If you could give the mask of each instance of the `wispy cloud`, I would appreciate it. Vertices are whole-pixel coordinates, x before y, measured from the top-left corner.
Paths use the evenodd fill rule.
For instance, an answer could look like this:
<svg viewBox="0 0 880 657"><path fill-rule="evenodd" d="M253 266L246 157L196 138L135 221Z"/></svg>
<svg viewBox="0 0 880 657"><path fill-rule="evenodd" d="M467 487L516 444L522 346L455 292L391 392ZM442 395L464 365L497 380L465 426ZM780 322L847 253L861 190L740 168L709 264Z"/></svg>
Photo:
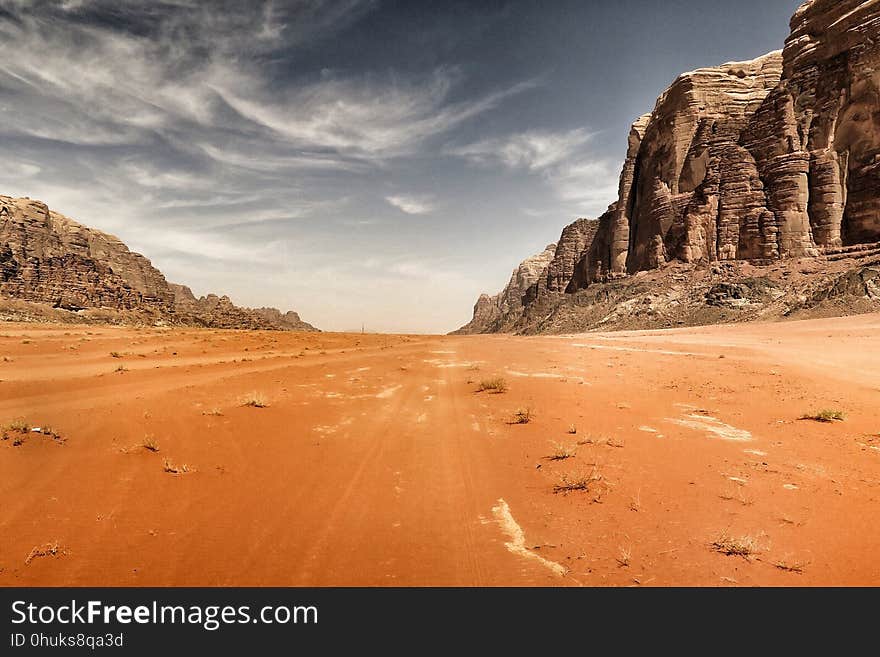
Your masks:
<svg viewBox="0 0 880 657"><path fill-rule="evenodd" d="M516 171L523 171L538 175L552 188L559 199L572 204L578 209L594 214L602 212L616 197L617 179L616 164L607 159L592 156L588 148L593 134L582 128L565 131L531 130L505 137L489 139L447 149L448 154L463 158L478 166L485 167L503 167Z"/></svg>
<svg viewBox="0 0 880 657"><path fill-rule="evenodd" d="M466 216L495 213L495 200L484 193L476 176L457 188L462 162L449 160L446 146L486 124L516 128L506 110L524 99L541 75L533 69L486 75L452 53L450 34L462 44L498 23L468 16L469 37L452 18L432 31L413 33L409 24L396 25L403 49L432 56L388 58L387 43L375 43L373 20L386 8L377 0L157 0L150 2L110 0L0 0L0 135L4 149L4 166L0 168L0 193L36 197L74 219L114 234L149 258L173 280L191 284L197 292L242 292L242 303L287 303L341 317L359 302L366 317L385 311L414 323L433 316L431 327L455 328L440 316L459 306L467 313L474 276L456 272L471 260L459 246L475 242L448 229L457 222L478 225ZM464 146L456 155L480 166L529 173L567 187L561 194L572 199L590 171L573 166L591 143L587 131L535 131ZM361 263L364 251L381 255L381 264L370 268ZM328 291L346 301L327 308Z"/></svg>
<svg viewBox="0 0 880 657"><path fill-rule="evenodd" d="M617 198L619 177L618 164L606 159L576 159L554 169L549 181L559 197L564 200L576 203L581 207L594 209L593 215L602 211Z"/></svg>
<svg viewBox="0 0 880 657"><path fill-rule="evenodd" d="M592 134L583 129L576 129L564 132L557 132L534 130L512 135L508 137L483 140L467 145L450 149L450 154L465 158L479 164L488 165L501 164L512 169L526 169L530 171L542 171L568 160L585 144L591 139Z"/></svg>
<svg viewBox="0 0 880 657"><path fill-rule="evenodd" d="M434 204L431 197L402 195L395 195L384 198L388 203L406 214L415 215L421 215L431 213L434 209Z"/></svg>

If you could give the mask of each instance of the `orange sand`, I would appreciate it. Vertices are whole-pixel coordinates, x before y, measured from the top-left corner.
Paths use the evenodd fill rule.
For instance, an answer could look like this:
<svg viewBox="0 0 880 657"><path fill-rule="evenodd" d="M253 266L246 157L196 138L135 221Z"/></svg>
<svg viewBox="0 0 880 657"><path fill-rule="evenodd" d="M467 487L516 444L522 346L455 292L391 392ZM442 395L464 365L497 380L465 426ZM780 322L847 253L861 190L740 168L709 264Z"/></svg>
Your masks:
<svg viewBox="0 0 880 657"><path fill-rule="evenodd" d="M878 410L880 315L856 318L562 337L420 337L107 328L8 324L0 326L0 424L23 418L36 427L49 424L66 442L29 432L22 445L0 440L0 585L879 585L880 414ZM585 492L553 493L562 475L595 475ZM751 546L751 557L721 555L711 544L725 536ZM825 424L797 418L822 408L841 409L847 420ZM502 376L510 388L503 394L476 393L479 380ZM529 407L534 417L527 425L508 424L516 409ZM571 459L549 461L555 442L577 452ZM267 408L244 407L241 401L253 391L267 400ZM188 473L165 473L165 459L179 469L186 463ZM142 447L148 436L159 446L155 453Z"/></svg>

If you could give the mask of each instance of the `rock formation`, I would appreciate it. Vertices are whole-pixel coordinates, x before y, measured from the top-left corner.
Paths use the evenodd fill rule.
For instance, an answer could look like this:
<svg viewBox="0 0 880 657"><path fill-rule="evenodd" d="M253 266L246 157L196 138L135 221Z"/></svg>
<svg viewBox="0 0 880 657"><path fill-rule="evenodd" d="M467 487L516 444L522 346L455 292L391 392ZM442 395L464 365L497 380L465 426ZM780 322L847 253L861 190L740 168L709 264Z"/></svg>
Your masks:
<svg viewBox="0 0 880 657"><path fill-rule="evenodd" d="M0 196L0 305L6 299L73 313L92 310L108 311L100 317L133 320L152 323L166 323L227 328L295 330L316 330L293 313L283 315L275 309L252 310L235 306L227 297L219 298L213 295L197 300L188 288L167 282L164 276L142 255L132 252L118 238L84 226L50 209L40 201Z"/></svg>
<svg viewBox="0 0 880 657"><path fill-rule="evenodd" d="M866 251L854 246L880 242L880 4L870 0L810 0L796 11L784 49L746 62L735 62L682 74L659 98L653 111L633 124L620 181L619 195L575 257L566 253L565 263L575 262L572 272L561 268L562 275L524 295L524 309L518 311L517 321L529 317L531 305L545 306L562 292L573 295L592 286L679 263L708 267L713 263L744 262L760 267L794 259L864 255ZM555 282L569 279L564 290Z"/></svg>
<svg viewBox="0 0 880 657"><path fill-rule="evenodd" d="M248 329L264 329L302 331L316 331L314 327L300 319L299 315L292 311L282 314L277 308L263 308L253 309L236 306L227 296L219 296L212 294L197 298L188 287L173 283L169 285L174 294L176 313L191 324L215 328Z"/></svg>
<svg viewBox="0 0 880 657"><path fill-rule="evenodd" d="M553 259L556 251L556 244L550 244L542 252L524 260L513 272L507 285L501 293L495 296L481 295L475 305L473 318L469 324L459 329L458 334L490 333L503 331L505 325L514 323L523 309L523 298L527 291L539 278Z"/></svg>

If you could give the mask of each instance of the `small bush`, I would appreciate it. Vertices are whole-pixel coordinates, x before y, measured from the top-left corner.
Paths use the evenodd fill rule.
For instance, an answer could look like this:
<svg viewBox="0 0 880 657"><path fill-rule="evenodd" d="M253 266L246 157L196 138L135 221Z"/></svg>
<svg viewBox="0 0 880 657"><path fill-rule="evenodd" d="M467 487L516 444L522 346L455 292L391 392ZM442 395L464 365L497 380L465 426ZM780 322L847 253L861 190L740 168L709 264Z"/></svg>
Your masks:
<svg viewBox="0 0 880 657"><path fill-rule="evenodd" d="M757 540L750 536L732 537L725 533L711 543L712 550L728 556L740 556L747 559L759 551Z"/></svg>
<svg viewBox="0 0 880 657"><path fill-rule="evenodd" d="M602 481L603 477L599 472L595 466L589 473L583 472L562 474L559 481L553 488L553 493L564 493L576 491L585 491L589 490L592 484Z"/></svg>
<svg viewBox="0 0 880 657"><path fill-rule="evenodd" d="M798 574L803 574L806 564L795 562L789 562L780 560L774 562L773 566L782 571L795 573Z"/></svg>
<svg viewBox="0 0 880 657"><path fill-rule="evenodd" d="M30 432L30 426L28 422L23 419L18 419L14 420L3 427L3 430L14 431L22 433Z"/></svg>
<svg viewBox="0 0 880 657"><path fill-rule="evenodd" d="M824 409L815 413L802 415L800 419L805 420L810 420L825 423L830 423L836 421L842 421L846 418L842 411L834 409Z"/></svg>
<svg viewBox="0 0 880 657"><path fill-rule="evenodd" d="M55 542L46 544L42 546L38 546L33 548L25 559L25 565L29 565L34 558L49 556L56 556L63 553L57 541Z"/></svg>
<svg viewBox="0 0 880 657"><path fill-rule="evenodd" d="M576 435L577 433L577 428L575 424L571 424L568 429L567 433L571 435Z"/></svg>
<svg viewBox="0 0 880 657"><path fill-rule="evenodd" d="M555 461L560 461L575 457L576 455L576 448L572 447L568 447L560 443L553 443L554 447L553 451L547 458L548 460Z"/></svg>
<svg viewBox="0 0 880 657"><path fill-rule="evenodd" d="M625 444L621 441L612 437L601 435L595 436L589 435L578 441L578 445L587 445L606 446L618 448L623 448Z"/></svg>
<svg viewBox="0 0 880 657"><path fill-rule="evenodd" d="M164 462L163 468L164 472L172 474L184 474L190 472L190 468L187 464L183 464L179 466L174 464L168 459L166 458Z"/></svg>
<svg viewBox="0 0 880 657"><path fill-rule="evenodd" d="M482 392L487 391L493 394L500 394L507 391L507 384L504 378L500 377L496 377L494 378L482 380L479 384L477 392Z"/></svg>
<svg viewBox="0 0 880 657"><path fill-rule="evenodd" d="M264 395L256 392L252 392L244 397L242 401L242 406L257 408L265 408L270 405Z"/></svg>
<svg viewBox="0 0 880 657"><path fill-rule="evenodd" d="M518 408L515 412L511 421L510 424L519 425L526 424L530 423L533 417L532 412L530 408Z"/></svg>

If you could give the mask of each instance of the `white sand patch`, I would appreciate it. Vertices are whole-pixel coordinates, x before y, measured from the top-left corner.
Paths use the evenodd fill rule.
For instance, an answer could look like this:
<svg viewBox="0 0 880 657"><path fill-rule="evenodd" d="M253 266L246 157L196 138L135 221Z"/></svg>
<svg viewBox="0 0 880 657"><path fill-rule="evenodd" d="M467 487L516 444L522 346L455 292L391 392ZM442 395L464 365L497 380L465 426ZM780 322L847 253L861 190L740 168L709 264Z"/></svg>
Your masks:
<svg viewBox="0 0 880 657"><path fill-rule="evenodd" d="M330 379L332 379L336 377L336 375L334 374L327 374L326 373L325 378Z"/></svg>
<svg viewBox="0 0 880 657"><path fill-rule="evenodd" d="M327 392L323 395L328 398L341 398L345 396L341 393L335 392Z"/></svg>
<svg viewBox="0 0 880 657"><path fill-rule="evenodd" d="M794 484L785 484L784 483L783 488L787 490L798 490L798 486Z"/></svg>
<svg viewBox="0 0 880 657"><path fill-rule="evenodd" d="M436 350L429 352L433 354L448 355L453 355L457 353L456 351L452 350Z"/></svg>
<svg viewBox="0 0 880 657"><path fill-rule="evenodd" d="M376 398L382 399L386 399L392 397L396 392L402 388L402 385L396 385L384 389L375 395Z"/></svg>
<svg viewBox="0 0 880 657"><path fill-rule="evenodd" d="M762 450L749 449L745 449L744 452L751 455L758 456L762 457L767 455L767 452L761 451Z"/></svg>
<svg viewBox="0 0 880 657"><path fill-rule="evenodd" d="M427 364L433 365L438 368L461 368L474 367L484 362L482 361L452 361L436 359L427 359L422 361Z"/></svg>
<svg viewBox="0 0 880 657"><path fill-rule="evenodd" d="M658 430L654 428L649 426L643 425L638 428L638 430L643 432L650 433L656 435L659 439L664 437Z"/></svg>
<svg viewBox="0 0 880 657"><path fill-rule="evenodd" d="M583 383L586 381L583 377L575 375L568 375L559 373L537 372L528 373L515 370L505 370L507 375L517 377L539 378L577 381Z"/></svg>
<svg viewBox="0 0 880 657"><path fill-rule="evenodd" d="M434 396L432 395L428 395L424 397L424 401L429 402L433 400L434 398Z"/></svg>
<svg viewBox="0 0 880 657"><path fill-rule="evenodd" d="M693 414L689 414L683 419L666 418L667 421L696 430L712 434L724 440L737 441L749 441L753 439L752 435L748 431L736 428L722 422L715 417Z"/></svg>
<svg viewBox="0 0 880 657"><path fill-rule="evenodd" d="M476 432L480 432L481 430L481 426L478 421L473 421L471 425L472 430Z"/></svg>
<svg viewBox="0 0 880 657"><path fill-rule="evenodd" d="M492 512L501 528L510 540L504 546L512 553L536 561L562 578L569 570L558 563L548 560L525 547L525 536L523 530L514 519L508 505L505 500L499 498L497 506L493 507Z"/></svg>
<svg viewBox="0 0 880 657"><path fill-rule="evenodd" d="M599 349L624 352L651 353L663 355L688 356L696 356L705 355L694 352L678 351L655 349L604 345L583 344L576 343L571 346L579 348Z"/></svg>
<svg viewBox="0 0 880 657"><path fill-rule="evenodd" d="M416 421L418 423L425 423L427 419L427 415L426 413L422 413L417 416Z"/></svg>

